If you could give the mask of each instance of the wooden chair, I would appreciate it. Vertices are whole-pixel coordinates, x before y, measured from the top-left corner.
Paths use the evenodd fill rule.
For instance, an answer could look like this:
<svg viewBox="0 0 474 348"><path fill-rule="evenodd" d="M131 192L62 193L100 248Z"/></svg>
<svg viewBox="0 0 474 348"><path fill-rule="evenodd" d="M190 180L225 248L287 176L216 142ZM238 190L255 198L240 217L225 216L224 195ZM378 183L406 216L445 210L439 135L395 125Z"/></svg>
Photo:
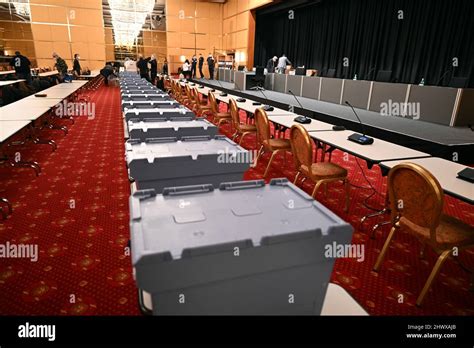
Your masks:
<svg viewBox="0 0 474 348"><path fill-rule="evenodd" d="M213 121L220 127L222 123L227 122L232 122L231 116L231 112L221 112L219 111L219 107L215 96L214 93L210 92L209 91L208 98L211 108L211 114L213 118Z"/></svg>
<svg viewBox="0 0 474 348"><path fill-rule="evenodd" d="M347 176L348 173L346 169L332 162L313 162L313 149L311 139L306 129L300 125L293 125L290 131L290 140L297 172L294 182L295 185L299 177L303 175L316 183L312 193L313 198L321 185L336 181L343 181L346 190L345 199L345 210L347 213L349 206L349 182Z"/></svg>
<svg viewBox="0 0 474 348"><path fill-rule="evenodd" d="M256 166L260 157L265 151L272 152L271 156L264 173L264 178L267 175L276 154L283 151L286 157L286 151L292 151L290 140L281 138L272 138L270 134L271 132L268 117L266 113L263 108L260 108L255 111L255 122L257 129L257 144L259 147L258 153L255 162L255 166Z"/></svg>
<svg viewBox="0 0 474 348"><path fill-rule="evenodd" d="M239 142L239 146L240 145L245 136L250 134L254 134L258 131L255 125L246 124L242 124L240 121L239 110L236 103L235 99L230 98L229 101L232 124L232 125L235 130L235 132L232 137L233 141L237 136L241 137Z"/></svg>
<svg viewBox="0 0 474 348"><path fill-rule="evenodd" d="M192 95L194 98L194 110L198 116L203 116L207 114L211 113L211 106L207 104L207 100L201 100L197 88L193 88L191 91Z"/></svg>
<svg viewBox="0 0 474 348"><path fill-rule="evenodd" d="M392 227L374 267L374 271L378 272L389 248L390 243L396 231L402 228L415 236L422 244L422 250L420 257L424 256L425 246L430 246L439 256L423 288L416 301L417 306L421 305L431 286L442 266L454 251L474 247L474 232L471 226L461 221L442 213L444 201L443 191L438 181L431 173L421 166L411 163L403 163L391 168L388 177L388 185L391 213Z"/></svg>

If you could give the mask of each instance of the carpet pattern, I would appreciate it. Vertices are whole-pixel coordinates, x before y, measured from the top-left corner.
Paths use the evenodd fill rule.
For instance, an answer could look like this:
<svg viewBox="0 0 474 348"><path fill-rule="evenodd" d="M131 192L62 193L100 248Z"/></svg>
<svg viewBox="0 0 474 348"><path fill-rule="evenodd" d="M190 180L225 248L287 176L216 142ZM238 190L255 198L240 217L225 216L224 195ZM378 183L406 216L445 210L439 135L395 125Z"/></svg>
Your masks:
<svg viewBox="0 0 474 348"><path fill-rule="evenodd" d="M128 248L129 232L128 200L130 189L124 158L123 123L121 115L119 89L102 87L91 95L92 101L96 102L96 118L78 117L66 136L57 131L43 131L42 136L54 139L58 144L58 150L52 153L49 146L27 144L9 150L21 153L22 159L33 159L39 162L43 173L36 178L31 169L0 167L0 197L7 197L13 204L15 212L5 221L0 221L0 244L13 243L39 244L39 258L37 262L15 258L0 259L0 315L140 315ZM380 274L371 271L388 232L388 227L379 229L374 240L369 237L369 230L376 222L384 221L384 217L371 219L361 228L359 219L371 211L364 206L364 201L371 192L354 157L335 150L332 161L347 167L352 185L349 214L343 213L344 191L342 186L336 183L329 185L327 197L322 189L316 197L319 201L355 227L353 243L365 245L365 260L359 263L354 259L337 259L331 281L340 284L372 315L474 315L474 293L469 291L469 274L452 261L447 261L421 309L415 306L415 301L436 259L434 253L428 252L424 260L418 259L419 243L405 232L396 235ZM446 196L445 212L474 225L474 207ZM267 178L286 177L293 181L295 174L292 158L288 155L285 162L284 156L277 156ZM385 193L386 183L377 166L369 171L363 161L357 160L378 192ZM250 169L245 175L247 180L261 179L269 157L266 153L255 168ZM465 251L459 256L467 266L474 269L474 251ZM368 200L369 206L380 207L384 201L383 195L377 195ZM256 149L255 137L250 136L241 143L245 148ZM310 193L314 185L307 179L300 187ZM221 132L229 136L233 133L228 125L224 125ZM399 303L401 293L404 301Z"/></svg>

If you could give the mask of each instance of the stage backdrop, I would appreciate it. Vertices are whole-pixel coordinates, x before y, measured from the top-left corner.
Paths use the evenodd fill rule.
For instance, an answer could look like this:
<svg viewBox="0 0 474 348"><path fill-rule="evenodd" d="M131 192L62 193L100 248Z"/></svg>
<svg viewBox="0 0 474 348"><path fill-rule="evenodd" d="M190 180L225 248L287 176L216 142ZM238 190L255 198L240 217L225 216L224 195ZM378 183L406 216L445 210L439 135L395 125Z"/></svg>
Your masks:
<svg viewBox="0 0 474 348"><path fill-rule="evenodd" d="M424 77L427 84L447 85L452 76L468 77L470 87L474 87L473 67L474 63L474 0L324 0L320 1L308 1L301 6L302 1L284 1L282 5L278 5L258 11L257 16L255 51L255 65L265 66L268 58L285 53L294 66L303 66L320 70L324 77L328 69L336 69L336 77L352 78L356 73L359 79L374 79L378 70L392 70L392 78L398 82L417 83ZM452 67L452 59L457 57L458 67ZM344 67L344 58L348 58L348 66ZM277 11L275 6L281 6Z"/></svg>

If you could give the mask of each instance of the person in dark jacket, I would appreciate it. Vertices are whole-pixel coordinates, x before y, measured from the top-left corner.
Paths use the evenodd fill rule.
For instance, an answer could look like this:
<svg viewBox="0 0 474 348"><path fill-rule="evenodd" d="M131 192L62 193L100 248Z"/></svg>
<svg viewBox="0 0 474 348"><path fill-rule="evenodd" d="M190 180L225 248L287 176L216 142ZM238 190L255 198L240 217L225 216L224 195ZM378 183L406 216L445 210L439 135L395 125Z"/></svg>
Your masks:
<svg viewBox="0 0 474 348"><path fill-rule="evenodd" d="M196 76L197 70L197 66L198 60L196 56L197 55L193 55L191 62L191 74L192 78L195 78Z"/></svg>
<svg viewBox="0 0 474 348"><path fill-rule="evenodd" d="M203 71L202 70L204 62L204 58L201 53L199 56L198 64L199 68L200 78L203 79L204 77Z"/></svg>
<svg viewBox="0 0 474 348"><path fill-rule="evenodd" d="M162 74L164 75L168 75L168 62L166 58L165 58L163 63Z"/></svg>
<svg viewBox="0 0 474 348"><path fill-rule="evenodd" d="M109 80L109 76L113 75L115 76L113 67L111 64L107 64L103 69L101 69L100 73L103 77L104 76L105 81L104 81L106 86L110 85L108 84Z"/></svg>
<svg viewBox="0 0 474 348"><path fill-rule="evenodd" d="M268 60L266 68L268 73L274 73L277 65L278 58L279 57L275 56L274 57Z"/></svg>
<svg viewBox="0 0 474 348"><path fill-rule="evenodd" d="M148 82L150 80L149 75L148 62L140 53L139 58L137 64L137 68L139 72L141 78L145 78Z"/></svg>
<svg viewBox="0 0 474 348"><path fill-rule="evenodd" d="M210 77L209 79L212 80L214 79L214 72L215 64L215 60L211 53L209 53L209 55L207 59L208 69L209 69Z"/></svg>
<svg viewBox="0 0 474 348"><path fill-rule="evenodd" d="M25 79L28 85L29 84L30 84L32 79L31 76L31 63L28 58L24 56L18 51L16 51L14 56L11 60L10 62L10 66L14 67L16 75L18 79Z"/></svg>
<svg viewBox="0 0 474 348"><path fill-rule="evenodd" d="M60 80L61 81L63 81L65 76L67 75L68 67L68 66L64 60L55 52L53 52L53 57L55 60L55 66L59 74Z"/></svg>
<svg viewBox="0 0 474 348"><path fill-rule="evenodd" d="M149 59L146 59L149 61L150 67L151 83L154 84L156 83L157 71L157 62L156 57L153 53Z"/></svg>
<svg viewBox="0 0 474 348"><path fill-rule="evenodd" d="M76 53L74 56L73 67L73 72L75 75L77 77L81 75L81 71L80 58L79 54Z"/></svg>

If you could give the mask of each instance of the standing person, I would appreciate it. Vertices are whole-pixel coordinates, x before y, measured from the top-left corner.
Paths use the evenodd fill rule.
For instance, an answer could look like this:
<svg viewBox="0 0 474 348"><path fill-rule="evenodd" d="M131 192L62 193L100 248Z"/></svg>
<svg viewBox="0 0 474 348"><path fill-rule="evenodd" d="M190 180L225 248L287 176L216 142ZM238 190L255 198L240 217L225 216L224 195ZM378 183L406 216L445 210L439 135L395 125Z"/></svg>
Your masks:
<svg viewBox="0 0 474 348"><path fill-rule="evenodd" d="M204 77L203 71L202 70L204 62L204 58L201 53L199 56L198 64L199 68L200 78L203 79Z"/></svg>
<svg viewBox="0 0 474 348"><path fill-rule="evenodd" d="M152 54L149 60L150 66L151 83L154 84L156 83L157 71L157 62L155 54Z"/></svg>
<svg viewBox="0 0 474 348"><path fill-rule="evenodd" d="M182 72L184 76L184 78L189 79L191 76L191 66L188 59L187 58L183 64L182 68Z"/></svg>
<svg viewBox="0 0 474 348"><path fill-rule="evenodd" d="M274 57L268 60L266 68L267 69L267 73L274 73L277 64L278 58L279 57L275 56Z"/></svg>
<svg viewBox="0 0 474 348"><path fill-rule="evenodd" d="M55 52L53 52L53 55L52 55L56 62L55 65L54 65L57 70L59 74L59 77L61 82L64 81L65 76L67 75L68 67L67 63Z"/></svg>
<svg viewBox="0 0 474 348"><path fill-rule="evenodd" d="M214 72L215 64L215 60L211 53L210 52L207 59L208 69L209 67L210 78L208 79L213 80L214 78Z"/></svg>
<svg viewBox="0 0 474 348"><path fill-rule="evenodd" d="M284 74L287 67L287 65L292 65L292 64L287 58L285 54L281 54L283 55L278 59L277 71L281 74Z"/></svg>
<svg viewBox="0 0 474 348"><path fill-rule="evenodd" d="M149 74L148 63L146 59L145 60L141 54L139 54L139 58L137 63L136 65L139 72L141 78L145 78L148 82L149 80Z"/></svg>
<svg viewBox="0 0 474 348"><path fill-rule="evenodd" d="M165 57L163 64L163 66L162 71L163 75L168 75L168 62L166 58Z"/></svg>
<svg viewBox="0 0 474 348"><path fill-rule="evenodd" d="M16 75L17 75L18 79L25 79L27 84L30 84L32 80L31 75L31 63L28 58L22 55L21 55L20 51L16 51L15 53L15 57L12 58L10 62L10 66L14 67Z"/></svg>
<svg viewBox="0 0 474 348"><path fill-rule="evenodd" d="M76 53L74 56L73 67L73 72L75 75L77 77L81 75L81 71L80 58L79 54Z"/></svg>
<svg viewBox="0 0 474 348"><path fill-rule="evenodd" d="M127 57L125 59L124 65L125 71L130 71L137 72L137 69L136 62Z"/></svg>
<svg viewBox="0 0 474 348"><path fill-rule="evenodd" d="M197 65L198 61L196 55L193 55L191 63L191 75L193 79L196 78L197 69Z"/></svg>

